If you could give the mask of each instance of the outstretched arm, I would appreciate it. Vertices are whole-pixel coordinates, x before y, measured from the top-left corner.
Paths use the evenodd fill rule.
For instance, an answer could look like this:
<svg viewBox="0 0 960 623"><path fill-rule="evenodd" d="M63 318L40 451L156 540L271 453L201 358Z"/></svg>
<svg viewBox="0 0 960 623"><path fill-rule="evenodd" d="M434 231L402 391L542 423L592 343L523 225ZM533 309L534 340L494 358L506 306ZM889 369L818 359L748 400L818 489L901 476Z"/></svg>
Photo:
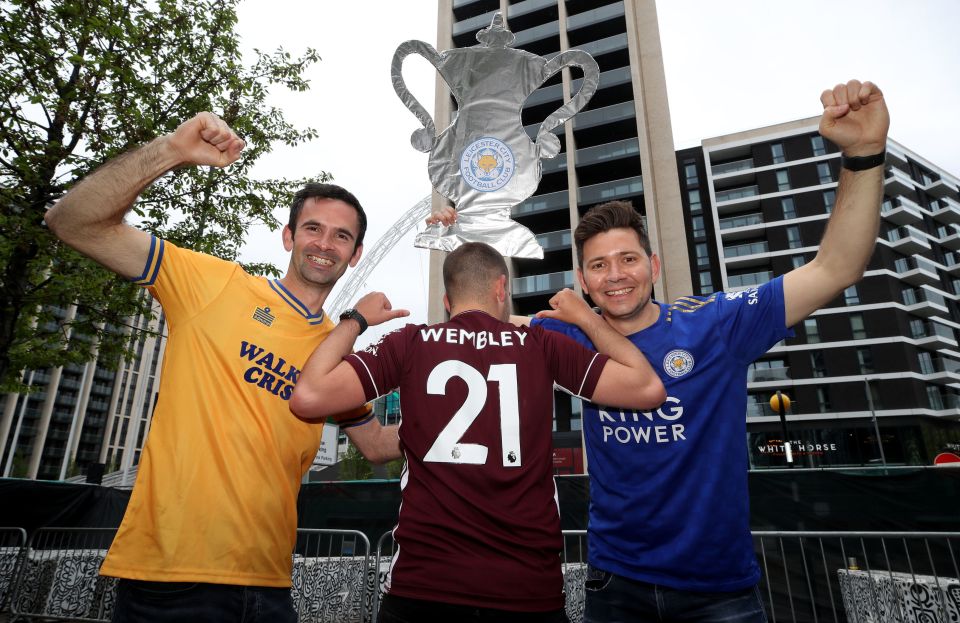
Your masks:
<svg viewBox="0 0 960 623"><path fill-rule="evenodd" d="M381 464L402 457L399 444L398 425L383 426L375 417L366 423L358 426L341 429L366 459L376 464Z"/></svg>
<svg viewBox="0 0 960 623"><path fill-rule="evenodd" d="M633 409L652 409L662 404L666 398L666 391L661 381L639 349L614 329L599 315L593 312L584 300L571 289L563 289L550 299L551 310L542 311L537 314L537 318L553 318L579 326L589 338L598 352L608 355L610 359L604 368L592 397L595 402Z"/></svg>
<svg viewBox="0 0 960 623"><path fill-rule="evenodd" d="M809 263L786 274L783 281L787 326L792 326L818 309L861 278L873 252L878 231L883 190L884 165L856 172L841 167L835 207L829 220L816 257ZM845 157L863 157L878 154L885 151L889 116L882 92L872 83L852 80L822 93L821 99L824 109L820 124L820 134L838 145Z"/></svg>
<svg viewBox="0 0 960 623"><path fill-rule="evenodd" d="M362 385L355 370L342 359L352 352L354 343L360 332L360 326L356 320L348 319L341 322L311 354L294 389L289 406L293 414L304 420L317 420L342 413L365 404L366 398ZM357 302L355 308L366 320L371 327L393 319L409 315L408 310L393 310L389 301L383 293L375 292L366 295Z"/></svg>
<svg viewBox="0 0 960 623"><path fill-rule="evenodd" d="M140 193L164 173L183 165L205 165L225 167L238 159L244 143L220 118L206 111L180 125L175 132L158 138L143 146L109 161L77 184L46 213L45 220L52 232L69 246L122 276L132 278L140 274L148 257L150 241L149 235L124 223L123 219Z"/></svg>

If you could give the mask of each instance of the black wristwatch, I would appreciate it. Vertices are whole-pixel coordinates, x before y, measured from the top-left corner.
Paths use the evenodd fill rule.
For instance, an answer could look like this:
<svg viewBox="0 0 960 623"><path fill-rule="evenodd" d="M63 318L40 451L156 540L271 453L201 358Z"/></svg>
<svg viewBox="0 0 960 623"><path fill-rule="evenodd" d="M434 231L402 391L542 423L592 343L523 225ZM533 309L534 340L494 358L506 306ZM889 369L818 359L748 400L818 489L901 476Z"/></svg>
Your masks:
<svg viewBox="0 0 960 623"><path fill-rule="evenodd" d="M841 166L851 171L861 171L870 169L885 164L886 151L885 150L876 154L865 156L850 157L841 155Z"/></svg>
<svg viewBox="0 0 960 623"><path fill-rule="evenodd" d="M353 319L360 325L360 335L368 328L368 324L363 315L358 312L354 307L346 310L338 317L341 322L345 319Z"/></svg>

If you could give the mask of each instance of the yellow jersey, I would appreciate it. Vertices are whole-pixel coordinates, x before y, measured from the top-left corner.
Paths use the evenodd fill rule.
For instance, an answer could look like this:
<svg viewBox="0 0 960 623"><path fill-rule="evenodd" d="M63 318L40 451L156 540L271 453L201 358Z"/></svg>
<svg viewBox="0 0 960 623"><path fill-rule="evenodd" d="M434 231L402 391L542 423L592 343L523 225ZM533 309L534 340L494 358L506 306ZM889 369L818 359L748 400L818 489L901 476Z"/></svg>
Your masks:
<svg viewBox="0 0 960 623"><path fill-rule="evenodd" d="M323 425L304 423L289 412L288 402L305 360L335 326L322 312L314 315L278 281L251 276L238 265L154 238L144 273L136 282L147 287L163 307L169 336L161 371L159 395L135 485L122 523L101 569L102 575L151 581L194 582L282 587L291 585L291 555L296 541L297 501L301 480L317 453Z"/></svg>

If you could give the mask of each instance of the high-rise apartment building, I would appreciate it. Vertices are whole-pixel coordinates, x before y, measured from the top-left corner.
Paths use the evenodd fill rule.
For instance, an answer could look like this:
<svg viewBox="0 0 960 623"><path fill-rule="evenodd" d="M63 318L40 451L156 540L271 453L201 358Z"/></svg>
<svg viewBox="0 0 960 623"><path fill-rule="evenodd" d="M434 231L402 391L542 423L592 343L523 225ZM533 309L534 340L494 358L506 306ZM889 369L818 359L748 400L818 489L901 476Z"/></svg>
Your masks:
<svg viewBox="0 0 960 623"><path fill-rule="evenodd" d="M559 157L542 161L542 178L535 195L513 209L513 218L535 232L545 252L544 260L515 260L511 263L514 311L526 315L545 308L551 295L565 286L580 290L573 273L575 262L571 233L588 207L614 198L631 201L645 217L653 246L664 258L665 272L655 287L660 298L671 298L691 292L683 221L654 0L444 0L440 2L438 50L476 45L475 32L489 25L494 14L500 10L515 38L512 46L547 58L574 47L589 52L601 69L598 89L588 105L570 122L555 131L562 145ZM535 137L541 122L581 87L579 70L562 70L528 98L520 117L529 136ZM578 401L560 393L556 399L555 440L558 446L578 449L560 466L560 472L580 465L579 448L580 410ZM443 85L438 86L436 122L441 129L448 123L456 108ZM439 262L434 261L432 275L433 295L440 291ZM440 320L432 309L431 321Z"/></svg>
<svg viewBox="0 0 960 623"><path fill-rule="evenodd" d="M936 453L960 443L960 430L957 426L960 359L956 330L960 329L960 179L892 140L888 141L881 223L876 248L863 279L795 328L796 336L777 345L751 367L749 382L748 426L751 464L758 468L785 466L780 419L768 406L777 389L791 397L788 434L800 464L814 466L882 463L929 464ZM818 117L703 140L702 145L676 153L687 226L689 258L695 294L706 295L719 290L732 293L763 283L813 259L835 202L841 160L838 148L818 135Z"/></svg>
<svg viewBox="0 0 960 623"><path fill-rule="evenodd" d="M1 474L6 477L61 479L86 474L92 465L100 464L108 470L129 468L138 464L140 453L148 432L159 385L160 366L166 341L164 321L159 306L155 305L156 319L145 317L132 318L126 330L137 330L133 359L112 369L97 357L83 366L68 366L45 370L26 370L22 378L31 391L20 394L7 394L1 402L0 425ZM75 305L53 311L59 320L69 321L77 311ZM83 336L74 336L75 347L92 347L91 339Z"/></svg>

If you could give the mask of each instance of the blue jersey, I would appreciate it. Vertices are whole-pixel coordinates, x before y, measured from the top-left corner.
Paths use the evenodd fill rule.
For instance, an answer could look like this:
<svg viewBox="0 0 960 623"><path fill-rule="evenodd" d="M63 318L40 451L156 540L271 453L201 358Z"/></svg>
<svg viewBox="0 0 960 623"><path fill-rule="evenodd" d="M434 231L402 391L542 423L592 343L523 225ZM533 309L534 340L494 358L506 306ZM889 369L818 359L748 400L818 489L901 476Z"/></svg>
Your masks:
<svg viewBox="0 0 960 623"><path fill-rule="evenodd" d="M668 398L660 408L649 412L633 412L584 402L583 423L590 477L589 562L598 568L637 580L692 591L736 591L757 584L760 574L750 537L746 434L747 366L779 341L794 334L786 327L782 279L777 278L757 288L702 297L684 297L669 305L651 302L661 308L657 323L627 337L643 352L665 385ZM533 322L568 335L589 346L590 340L576 327L550 319Z"/></svg>

